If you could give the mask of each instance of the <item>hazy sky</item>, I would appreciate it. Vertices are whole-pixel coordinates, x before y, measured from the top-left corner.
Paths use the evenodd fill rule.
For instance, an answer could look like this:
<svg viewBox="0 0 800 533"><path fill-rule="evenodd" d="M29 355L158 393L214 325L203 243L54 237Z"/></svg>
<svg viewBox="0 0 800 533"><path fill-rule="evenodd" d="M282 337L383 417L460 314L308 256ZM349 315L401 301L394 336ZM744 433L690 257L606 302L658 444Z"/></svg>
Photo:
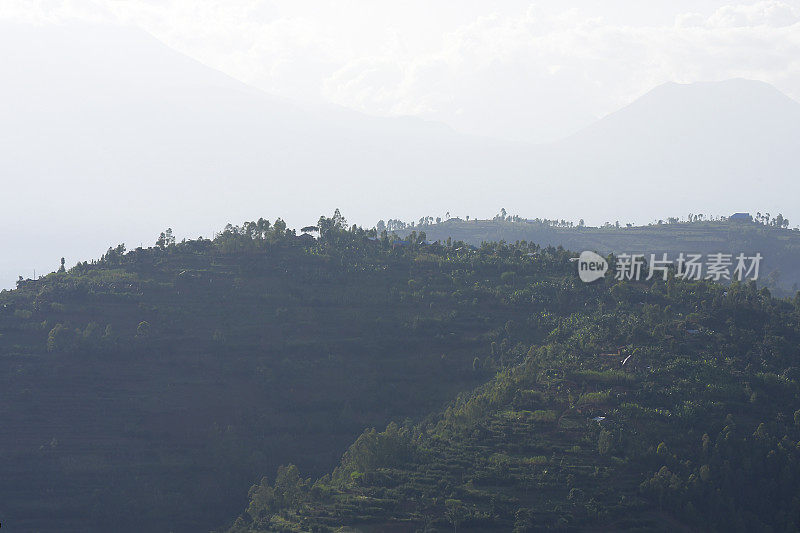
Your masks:
<svg viewBox="0 0 800 533"><path fill-rule="evenodd" d="M414 115L442 121L463 132L516 139L546 140L562 136L625 104L664 81L693 82L742 77L767 81L796 99L800 99L800 1L637 0L527 1L449 1L411 0L390 2L371 0L306 1L234 0L1 0L0 18L26 19L39 23L53 23L76 18L119 22L141 27L172 47L230 75L272 93L311 104L334 103L377 115Z"/></svg>
<svg viewBox="0 0 800 533"><path fill-rule="evenodd" d="M298 228L339 206L351 222L369 227L382 217L416 221L420 216L467 215L490 218L501 206L524 217L584 219L590 224L619 220L642 223L690 212L722 214L745 210L781 212L797 223L796 157L800 119L795 106L759 83L734 82L706 88L672 85L650 94L647 105L619 114L597 135L542 147L460 137L437 125L415 120L376 120L331 108L305 113L204 67L203 63L269 93L312 107L335 104L379 116L411 115L442 122L458 131L492 137L540 141L560 138L619 108L664 82L716 81L736 77L762 80L800 101L800 0L745 2L710 0L457 1L81 0L0 0L0 169L0 178L15 197L0 214L0 287L11 287L17 275L54 270L63 255L69 264L97 257L111 245L150 243L168 226L182 236L209 235L229 222L281 216ZM616 189L597 186L615 180L624 187L624 206Z"/></svg>

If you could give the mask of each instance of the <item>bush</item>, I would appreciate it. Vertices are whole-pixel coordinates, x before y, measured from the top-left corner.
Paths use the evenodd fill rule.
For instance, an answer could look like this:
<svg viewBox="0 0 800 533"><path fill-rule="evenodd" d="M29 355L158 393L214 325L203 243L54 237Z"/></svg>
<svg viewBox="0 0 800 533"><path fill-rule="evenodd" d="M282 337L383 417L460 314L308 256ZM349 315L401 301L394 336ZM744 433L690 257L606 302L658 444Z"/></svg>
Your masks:
<svg viewBox="0 0 800 533"><path fill-rule="evenodd" d="M408 431L399 427L394 423L390 423L384 432L379 433L374 429L370 429L361 434L345 453L338 468L334 471L333 478L339 481L352 481L351 476L356 473L367 473L379 468L398 466L412 459L415 454L415 446Z"/></svg>
<svg viewBox="0 0 800 533"><path fill-rule="evenodd" d="M537 422L546 422L551 423L556 421L558 416L555 410L536 410L531 412L530 417L531 420Z"/></svg>
<svg viewBox="0 0 800 533"><path fill-rule="evenodd" d="M63 353L69 351L74 347L75 335L72 330L59 323L52 328L48 334L47 343L47 351L51 353Z"/></svg>
<svg viewBox="0 0 800 533"><path fill-rule="evenodd" d="M593 392L585 393L580 396L578 401L578 405L595 404L600 404L605 403L609 401L611 395L610 391L604 391L600 392Z"/></svg>
<svg viewBox="0 0 800 533"><path fill-rule="evenodd" d="M145 338L150 335L151 327L147 321L143 321L138 324L136 336L140 338Z"/></svg>
<svg viewBox="0 0 800 533"><path fill-rule="evenodd" d="M614 445L614 441L613 434L609 431L604 429L599 432L598 438L598 452L603 455L608 455L613 451Z"/></svg>

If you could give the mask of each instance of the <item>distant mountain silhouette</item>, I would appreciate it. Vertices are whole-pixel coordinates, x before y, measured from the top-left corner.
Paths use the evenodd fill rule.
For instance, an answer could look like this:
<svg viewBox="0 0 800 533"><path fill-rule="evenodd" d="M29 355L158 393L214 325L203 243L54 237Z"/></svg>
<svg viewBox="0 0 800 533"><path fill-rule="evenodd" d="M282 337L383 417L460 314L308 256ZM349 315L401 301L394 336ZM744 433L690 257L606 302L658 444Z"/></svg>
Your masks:
<svg viewBox="0 0 800 533"><path fill-rule="evenodd" d="M88 24L29 26L3 24L0 28L0 48L16 52L0 56L0 171L9 193L0 218L0 287L11 287L17 276L56 269L60 256L66 256L68 265L100 255L108 247L125 241L129 248L151 244L158 232L171 225L179 236L209 235L214 229L247 219L284 217L291 226L305 226L338 206L351 221L372 226L380 218L417 218L426 215L488 216L501 206L526 217L586 219L588 223L635 220L640 222L693 213L718 214L759 209L797 219L796 154L800 152L800 105L766 84L742 80L690 85L665 84L571 137L555 143L530 145L460 135L444 125L412 118L375 118L334 106L310 109L270 96L180 54L144 32L130 28Z"/></svg>
<svg viewBox="0 0 800 533"><path fill-rule="evenodd" d="M410 205L436 206L467 177L489 174L473 162L497 143L458 135L444 125L412 118L375 118L334 106L306 109L254 89L170 49L146 33L135 29L88 24L38 27L0 24L0 49L16 51L0 56L0 170L15 201L6 203L0 221L6 229L0 237L0 286L9 287L18 275L56 268L60 257L66 254L69 264L96 256L115 243L148 244L168 225L193 237L243 219L284 217L292 225L305 226L338 206L347 216L374 223L380 216L402 216Z"/></svg>
<svg viewBox="0 0 800 533"><path fill-rule="evenodd" d="M684 85L669 83L659 86L627 106L564 140L534 149L531 165L545 179L531 184L531 188L553 201L565 193L564 183L569 183L574 190L570 214L577 208L591 218L612 221L628 218L645 222L670 216L684 216L688 213L727 214L738 209L770 211L774 215L781 211L792 220L800 214L785 198L800 192L796 177L800 151L800 104L764 82L735 79L714 83L699 83Z"/></svg>

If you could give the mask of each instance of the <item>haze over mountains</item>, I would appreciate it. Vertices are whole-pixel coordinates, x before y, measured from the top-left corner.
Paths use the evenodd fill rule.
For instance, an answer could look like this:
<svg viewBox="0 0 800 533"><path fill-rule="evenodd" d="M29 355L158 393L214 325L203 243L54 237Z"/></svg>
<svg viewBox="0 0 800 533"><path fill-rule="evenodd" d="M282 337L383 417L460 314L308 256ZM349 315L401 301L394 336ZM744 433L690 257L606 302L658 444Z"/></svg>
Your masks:
<svg viewBox="0 0 800 533"><path fill-rule="evenodd" d="M559 178L559 183L568 182L579 191L573 197L590 218L614 221L626 217L642 222L690 213L728 214L734 211L762 210L776 214L781 211L792 220L797 218L797 210L782 199L799 192L795 177L800 150L800 105L768 84L750 80L734 79L721 82L684 85L670 83L659 86L629 105L563 141L541 147L539 162L546 162L542 167ZM556 186L553 193L560 194L565 190Z"/></svg>
<svg viewBox="0 0 800 533"><path fill-rule="evenodd" d="M459 135L445 125L409 118L373 118L340 108L304 109L249 87L172 50L144 32L128 28L83 24L32 26L3 24L0 33L0 86L0 170L6 189L0 237L0 287L11 287L16 277L55 269L62 255L69 264L99 256L107 247L124 242L131 248L152 243L159 231L172 226L178 236L208 235L226 223L247 219L284 217L291 227L314 223L319 215L339 207L351 222L370 226L381 218L416 219L424 215L491 216L500 206L526 217L585 219L590 225L614 220L644 222L688 213L723 214L741 210L781 212L795 224L800 212L788 199L797 196L796 172L800 141L800 105L765 83L740 80L701 84L660 86L627 107L561 142L529 145Z"/></svg>

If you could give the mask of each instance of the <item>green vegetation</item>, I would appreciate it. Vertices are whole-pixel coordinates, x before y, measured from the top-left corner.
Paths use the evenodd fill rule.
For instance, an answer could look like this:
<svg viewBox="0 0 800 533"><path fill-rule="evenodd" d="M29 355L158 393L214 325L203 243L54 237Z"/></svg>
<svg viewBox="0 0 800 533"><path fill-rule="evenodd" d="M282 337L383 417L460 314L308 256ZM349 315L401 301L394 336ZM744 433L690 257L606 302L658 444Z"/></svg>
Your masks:
<svg viewBox="0 0 800 533"><path fill-rule="evenodd" d="M413 226L397 221L390 221L401 235L424 231L429 239L444 241L450 239L477 246L484 242L514 242L523 240L536 243L543 247L554 246L576 251L593 250L602 254L621 253L667 254L673 259L680 253L760 253L764 256L759 284L787 295L800 287L800 231L789 229L789 222L780 215L772 217L757 212L751 222L731 221L724 218L711 218L691 213L683 219L672 217L644 226L606 222L602 227L591 227L562 220L524 219L515 215L506 215L502 213L490 220L472 220L450 219L434 223L433 217L426 217Z"/></svg>
<svg viewBox="0 0 800 533"><path fill-rule="evenodd" d="M278 219L227 227L213 239L179 242L167 230L150 249L111 248L101 260L64 269L0 294L0 393L3 521L21 529L146 530L196 531L219 527L233 531L450 531L525 531L597 528L606 530L688 528L723 531L796 530L800 525L800 374L800 298L777 299L754 283L723 285L703 281L579 282L570 251L527 243L484 243L479 249L455 240L430 244L428 235L413 232L404 239L347 225L339 213L304 230L319 232L320 238L297 236Z"/></svg>
<svg viewBox="0 0 800 533"><path fill-rule="evenodd" d="M547 301L537 296L515 300L518 326L504 328L500 343L517 354L492 379L469 394L462 394L442 412L416 424L388 428L384 437L402 435L403 453L357 470L352 476L322 476L291 509L238 519L230 531L332 531L345 526L365 531L494 530L531 531L545 529L660 529L682 527L721 531L795 530L799 527L800 453L800 393L796 346L800 336L800 299L778 300L752 283L726 287L703 282L616 283L608 281L581 287L572 284L574 274L565 264L562 272L530 277L520 268L522 292L558 280L561 298ZM360 448L350 447L341 465L355 462ZM700 339L684 333L693 326L709 332ZM479 262L489 258L489 244L474 253ZM496 291L508 286L501 269ZM622 357L601 355L621 346ZM530 262L534 264L555 252L551 249ZM512 302L514 291L503 295Z"/></svg>
<svg viewBox="0 0 800 533"><path fill-rule="evenodd" d="M344 449L367 427L384 427L391 421L420 420L522 356L503 341L519 313L505 295L519 290L498 282L501 273L517 267L532 276L562 269L568 257L562 253L534 263L505 246L485 253L487 260L477 263L474 253L445 246L424 246L422 235L402 245L358 228L347 228L341 215L320 219L321 240L296 235L281 221L260 221L227 227L213 239L176 242L169 231L150 249L113 247L99 261L81 263L35 280L20 280L17 290L0 292L0 412L5 430L0 434L2 520L24 530L69 529L119 529L193 531L220 526L240 512L249 485L282 464L294 463L307 475L321 475L334 467ZM536 290L555 294L558 287L543 283Z"/></svg>

